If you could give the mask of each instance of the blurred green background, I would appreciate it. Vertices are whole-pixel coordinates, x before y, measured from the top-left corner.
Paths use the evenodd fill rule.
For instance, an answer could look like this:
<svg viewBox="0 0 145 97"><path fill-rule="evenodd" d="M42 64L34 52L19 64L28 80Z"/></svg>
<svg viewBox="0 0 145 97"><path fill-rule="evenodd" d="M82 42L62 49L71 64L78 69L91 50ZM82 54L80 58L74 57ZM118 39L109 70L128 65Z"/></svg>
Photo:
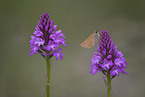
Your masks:
<svg viewBox="0 0 145 97"><path fill-rule="evenodd" d="M45 87L45 60L38 54L34 55L30 57L29 52L30 49L29 44L30 37L34 31L40 17L43 12L49 12L51 20L54 20L54 24L57 24L58 26L57 30L62 29L66 37L66 42L68 45L68 47L63 49L63 53L65 54L63 61L56 61L54 57L52 60L51 73L51 97L106 97L107 91L101 73L97 73L97 74L93 76L89 73L90 71L90 61L94 51L97 51L96 47L89 49L87 49L80 47L80 43L84 40L98 28L100 32L104 29L108 30L114 42L118 49L122 51L126 59L128 64L128 69L125 70L130 74L126 75L120 74L122 75L112 80L113 97L145 97L145 40L145 0L0 0L0 66L0 97L44 97Z"/></svg>

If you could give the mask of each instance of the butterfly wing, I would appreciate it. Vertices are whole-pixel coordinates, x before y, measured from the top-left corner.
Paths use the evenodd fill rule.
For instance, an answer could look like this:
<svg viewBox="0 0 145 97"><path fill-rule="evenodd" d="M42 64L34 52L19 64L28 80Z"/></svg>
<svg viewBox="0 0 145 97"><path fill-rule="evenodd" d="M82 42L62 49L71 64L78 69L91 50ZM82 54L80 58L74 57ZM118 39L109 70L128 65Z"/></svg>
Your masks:
<svg viewBox="0 0 145 97"><path fill-rule="evenodd" d="M84 47L85 48L92 48L90 47L94 46L94 41L95 41L94 37L95 33L94 33L88 37L85 41L80 44L80 46Z"/></svg>

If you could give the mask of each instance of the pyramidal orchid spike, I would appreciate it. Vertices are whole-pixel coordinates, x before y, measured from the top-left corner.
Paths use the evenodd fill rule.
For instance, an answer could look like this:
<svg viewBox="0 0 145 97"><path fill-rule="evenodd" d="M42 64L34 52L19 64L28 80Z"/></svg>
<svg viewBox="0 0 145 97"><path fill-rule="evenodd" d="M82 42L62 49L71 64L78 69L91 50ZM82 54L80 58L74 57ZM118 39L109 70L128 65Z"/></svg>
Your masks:
<svg viewBox="0 0 145 97"><path fill-rule="evenodd" d="M117 47L115 47L115 45L108 32L109 31L103 30L101 34L101 37L100 42L98 46L98 52L100 53L94 52L94 53L93 57L91 61L92 62L91 67L92 71L93 70L96 74L98 70L102 71L102 70L107 72L108 70L112 77L113 76L117 76L115 75L119 76L119 73L127 74L124 70L126 67L125 57L124 59L122 52L121 54L121 51L119 51L118 52ZM96 69L96 73L95 71Z"/></svg>
<svg viewBox="0 0 145 97"><path fill-rule="evenodd" d="M60 45L64 45L66 47L67 45L65 43L65 37L61 30L56 31L57 25L53 25L53 20L50 20L50 15L46 12L47 13L43 13L41 16L37 26L35 27L36 31L35 30L32 37L31 35L31 40L29 41L31 49L30 52L30 56L37 53L37 52L42 55L47 57L52 56L56 56L56 59L58 59L58 56L61 60L62 58L62 54L63 56L62 52L61 55L60 52L57 52L57 48L58 49L60 50ZM41 50L41 54L40 52ZM61 50L62 51L62 48Z"/></svg>

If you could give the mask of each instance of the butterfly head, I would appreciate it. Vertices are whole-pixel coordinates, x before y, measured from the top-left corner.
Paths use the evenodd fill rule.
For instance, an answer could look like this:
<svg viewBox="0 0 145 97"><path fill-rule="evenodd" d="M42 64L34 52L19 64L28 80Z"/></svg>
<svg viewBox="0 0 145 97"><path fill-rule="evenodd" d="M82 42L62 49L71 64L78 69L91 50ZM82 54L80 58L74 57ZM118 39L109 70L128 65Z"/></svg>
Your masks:
<svg viewBox="0 0 145 97"><path fill-rule="evenodd" d="M97 39L99 39L100 36L98 31L95 31Z"/></svg>

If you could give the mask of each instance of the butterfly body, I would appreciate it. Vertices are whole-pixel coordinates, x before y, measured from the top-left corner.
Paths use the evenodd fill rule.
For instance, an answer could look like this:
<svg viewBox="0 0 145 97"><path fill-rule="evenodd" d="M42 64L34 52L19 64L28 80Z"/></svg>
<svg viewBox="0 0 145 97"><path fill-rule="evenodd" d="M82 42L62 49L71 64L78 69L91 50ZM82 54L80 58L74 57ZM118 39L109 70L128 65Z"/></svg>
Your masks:
<svg viewBox="0 0 145 97"><path fill-rule="evenodd" d="M95 44L99 38L99 32L96 31L88 37L85 41L80 44L80 46L84 47L85 48L90 48L94 47Z"/></svg>

